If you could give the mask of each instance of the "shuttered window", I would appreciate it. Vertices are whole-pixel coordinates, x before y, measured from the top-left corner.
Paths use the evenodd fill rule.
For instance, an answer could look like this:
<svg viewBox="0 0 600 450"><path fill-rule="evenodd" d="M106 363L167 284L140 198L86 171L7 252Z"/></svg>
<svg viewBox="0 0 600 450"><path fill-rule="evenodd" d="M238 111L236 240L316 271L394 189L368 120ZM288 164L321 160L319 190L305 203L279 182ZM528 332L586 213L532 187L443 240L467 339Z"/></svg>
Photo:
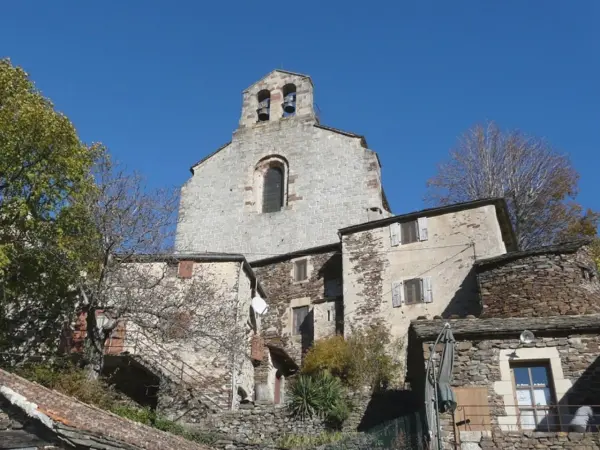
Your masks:
<svg viewBox="0 0 600 450"><path fill-rule="evenodd" d="M283 170L278 167L272 167L267 170L264 177L263 196L263 212L266 213L280 211L283 205L284 184L283 183L284 177Z"/></svg>
<svg viewBox="0 0 600 450"><path fill-rule="evenodd" d="M302 259L294 262L294 281L304 281L308 278L307 271L307 261L306 259Z"/></svg>
<svg viewBox="0 0 600 450"><path fill-rule="evenodd" d="M401 223L401 244L407 244L419 241L418 234L418 225L416 220L408 222Z"/></svg>
<svg viewBox="0 0 600 450"><path fill-rule="evenodd" d="M423 302L422 287L422 282L420 278L405 280L404 283L405 304L412 304L419 303Z"/></svg>
<svg viewBox="0 0 600 450"><path fill-rule="evenodd" d="M293 308L293 334L296 335L302 334L304 321L305 321L308 315L309 311L309 306L303 306L301 307Z"/></svg>

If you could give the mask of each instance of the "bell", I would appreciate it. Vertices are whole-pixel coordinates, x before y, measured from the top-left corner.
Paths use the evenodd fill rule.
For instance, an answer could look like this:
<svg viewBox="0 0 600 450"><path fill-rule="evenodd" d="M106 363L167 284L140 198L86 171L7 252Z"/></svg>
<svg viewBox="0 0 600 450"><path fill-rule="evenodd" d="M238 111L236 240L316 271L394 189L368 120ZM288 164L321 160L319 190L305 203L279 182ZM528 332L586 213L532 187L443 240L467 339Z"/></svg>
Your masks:
<svg viewBox="0 0 600 450"><path fill-rule="evenodd" d="M258 106L259 106L257 110L258 116L259 121L265 121L269 120L269 112L270 114L269 107L269 99L264 99L266 100L261 101Z"/></svg>
<svg viewBox="0 0 600 450"><path fill-rule="evenodd" d="M296 97L295 93L291 93L287 95L286 95L284 99L283 108L285 113L290 114L294 113L296 108Z"/></svg>

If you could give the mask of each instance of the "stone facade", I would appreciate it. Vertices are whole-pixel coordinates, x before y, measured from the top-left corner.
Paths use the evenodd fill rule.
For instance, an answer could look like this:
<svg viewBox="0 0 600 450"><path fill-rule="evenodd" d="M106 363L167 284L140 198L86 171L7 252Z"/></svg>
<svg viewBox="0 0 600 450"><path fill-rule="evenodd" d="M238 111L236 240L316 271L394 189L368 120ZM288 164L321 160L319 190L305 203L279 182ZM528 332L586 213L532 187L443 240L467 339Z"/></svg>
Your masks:
<svg viewBox="0 0 600 450"><path fill-rule="evenodd" d="M501 450L516 449L557 450L600 450L600 435L596 434L535 432L527 433L500 433L472 432L461 432L461 450L486 450L503 449Z"/></svg>
<svg viewBox="0 0 600 450"><path fill-rule="evenodd" d="M380 164L376 153L368 149L364 137L322 126L317 121L314 115L312 103L313 88L309 78L281 71L275 71L245 92L242 120L231 142L212 155L192 166L193 177L182 186L176 242L176 249L181 252L200 251L213 251L243 253L250 261L276 255L338 242L338 228L389 215L381 183ZM284 207L278 212L262 213L262 177L265 167L275 163L284 171ZM297 85L297 112L295 116L282 118L276 97L283 86L290 83ZM272 91L271 121L256 122L256 93L264 88Z"/></svg>
<svg viewBox="0 0 600 450"><path fill-rule="evenodd" d="M439 315L446 317L456 314L463 316L477 313L477 286L473 266L476 257L495 256L505 253L512 245L510 233L502 229L510 228L504 202L500 200L489 200L458 205L448 208L437 208L395 217L341 230L343 250L343 270L345 333L349 332L352 326L364 324L379 318L384 319L389 325L394 336L405 337L411 320L421 316L432 317ZM430 302L420 301L411 305L401 301L396 306L393 301L394 291L393 286L408 279L429 277ZM393 245L390 229L400 223L417 221L427 229L419 234L419 240L412 243Z"/></svg>
<svg viewBox="0 0 600 450"><path fill-rule="evenodd" d="M269 308L261 320L261 326L267 336L274 335L281 339L284 348L297 363L301 363L301 356L314 340L333 335L337 332L341 332L342 306L342 270L340 248L337 244L295 254L257 261L251 264L267 293L274 292L268 299ZM293 308L309 306L309 314L304 323L301 334L293 334ZM294 264L300 260L306 260L308 278L304 281L294 281Z"/></svg>
<svg viewBox="0 0 600 450"><path fill-rule="evenodd" d="M591 316L555 317L535 319L520 318L500 319L465 319L449 321L456 340L452 385L456 395L458 406L454 416L459 431L484 431L472 441L468 434L461 437L462 441L473 443L464 449L493 448L553 448L551 442L581 442L581 436L567 436L552 433L566 430L578 404L600 404L600 315ZM548 367L550 385L548 393L551 404L556 405L551 409L552 419L542 421L537 430L522 430L512 372L515 367L523 367L528 365ZM444 322L436 321L414 321L411 326L412 351L409 361L409 375L417 392L423 392L424 368L437 333L442 329ZM441 420L444 440L451 449L459 436L455 435L451 416L443 415ZM519 341L519 333L525 329L533 331L536 337L532 343L524 344ZM534 436L534 431L546 432L551 434ZM480 404L474 405L472 398L480 398ZM576 448L576 444L568 444L567 448Z"/></svg>
<svg viewBox="0 0 600 450"><path fill-rule="evenodd" d="M500 257L477 262L477 277L479 282L483 309L482 317L528 317L591 314L600 312L600 283L595 264L586 246L581 242L543 248L528 252L517 252Z"/></svg>

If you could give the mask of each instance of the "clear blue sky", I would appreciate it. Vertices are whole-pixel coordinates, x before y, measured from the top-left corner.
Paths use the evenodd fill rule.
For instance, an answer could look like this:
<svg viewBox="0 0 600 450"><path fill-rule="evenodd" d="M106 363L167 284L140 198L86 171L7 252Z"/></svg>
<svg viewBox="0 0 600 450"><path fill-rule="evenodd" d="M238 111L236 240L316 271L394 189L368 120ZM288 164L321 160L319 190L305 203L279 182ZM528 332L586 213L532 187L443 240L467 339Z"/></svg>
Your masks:
<svg viewBox="0 0 600 450"><path fill-rule="evenodd" d="M231 2L114 0L98 2L54 1L3 1L0 17L0 57L7 56L30 73L40 89L74 121L84 141L103 141L120 160L144 173L153 185L180 185L189 177L188 166L229 140L239 118L242 90L276 67L312 75L323 124L366 135L370 147L380 153L386 190L396 214L421 208L426 182L462 132L475 123L491 119L503 126L545 137L560 150L569 153L581 175L580 200L587 207L600 208L600 0L558 1L369 1Z"/></svg>

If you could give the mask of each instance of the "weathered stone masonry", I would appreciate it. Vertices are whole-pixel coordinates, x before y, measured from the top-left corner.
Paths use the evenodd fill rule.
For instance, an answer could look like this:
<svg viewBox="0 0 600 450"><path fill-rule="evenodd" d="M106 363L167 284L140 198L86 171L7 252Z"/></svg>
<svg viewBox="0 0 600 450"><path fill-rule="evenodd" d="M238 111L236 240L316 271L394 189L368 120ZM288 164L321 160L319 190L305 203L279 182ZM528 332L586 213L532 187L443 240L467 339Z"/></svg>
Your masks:
<svg viewBox="0 0 600 450"><path fill-rule="evenodd" d="M507 427L513 427L516 422L516 411L512 381L503 379L501 359L503 354L507 364L526 361L540 361L550 363L553 377L561 377L552 380L555 397L559 406L556 412L560 417L564 429L575 409L572 405L578 405L592 397L600 400L600 315L585 316L495 319L466 319L450 321L456 341L456 352L452 383L454 388L473 387L486 387L490 428L486 431L472 436L461 431L461 440L465 449L493 448L564 448L552 446L563 442L566 448L581 448L582 436L575 434L567 436L563 434L507 431ZM428 321L414 321L411 326L411 338L415 349L420 341L421 356L413 354L410 368L412 379L421 380L424 376L424 364L429 358L431 346L444 323L440 320ZM443 414L442 422L444 440L450 449L455 441L451 417ZM481 417L469 416L462 407L460 400L454 420L471 419L473 425L482 421ZM518 337L523 329L533 330L537 338L530 344L520 344ZM598 435L591 439L598 444ZM423 383L416 383L421 391Z"/></svg>
<svg viewBox="0 0 600 450"><path fill-rule="evenodd" d="M586 246L581 243L568 244L544 248L529 252L519 252L479 261L476 266L483 309L482 317L530 317L591 314L600 312L600 284L594 263Z"/></svg>
<svg viewBox="0 0 600 450"><path fill-rule="evenodd" d="M341 257L339 245L335 244L318 249L309 250L296 254L254 262L253 269L259 278L267 293L272 292L277 293L268 297L269 310L261 319L261 325L266 337L275 335L280 339L284 347L296 361L300 362L302 350L309 346L313 340L341 332L342 304L342 293L341 289L342 277ZM295 336L291 335L291 308L296 300L308 305L311 309L305 336ZM293 281L294 262L298 259L307 259L308 271L308 280L301 282Z"/></svg>

